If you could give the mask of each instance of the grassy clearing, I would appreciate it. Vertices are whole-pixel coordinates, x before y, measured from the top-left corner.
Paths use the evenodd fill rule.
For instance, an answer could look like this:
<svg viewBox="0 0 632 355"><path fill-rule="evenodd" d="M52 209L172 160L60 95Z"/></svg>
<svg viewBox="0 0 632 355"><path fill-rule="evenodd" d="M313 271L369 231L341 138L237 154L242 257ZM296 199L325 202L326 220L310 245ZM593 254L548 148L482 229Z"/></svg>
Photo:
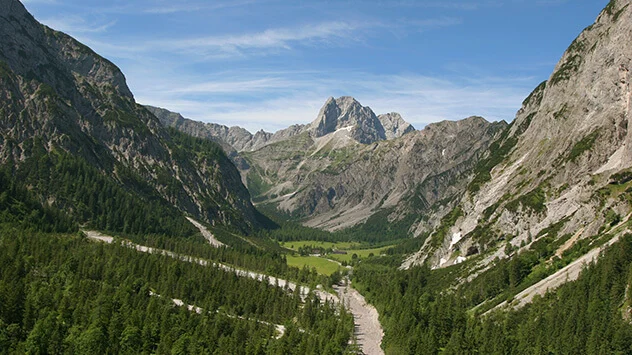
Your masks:
<svg viewBox="0 0 632 355"><path fill-rule="evenodd" d="M376 256L381 254L382 252L391 247L392 246L386 246L384 247L368 249L351 249L345 250L348 254L331 254L326 257L342 262L344 261L349 262L353 259L353 253L357 255L359 259L366 258L371 254Z"/></svg>
<svg viewBox="0 0 632 355"><path fill-rule="evenodd" d="M317 273L328 276L332 274L341 268L343 268L340 265L324 258L312 256L301 256L287 255L286 257L288 266L291 266L301 268L304 266L308 266L310 268L316 268Z"/></svg>
<svg viewBox="0 0 632 355"><path fill-rule="evenodd" d="M332 260L342 263L344 262L349 263L353 260L353 255L356 254L358 259L368 258L370 254L379 255L384 251L393 246L391 245L366 249L362 249L362 244L357 242L335 242L313 241L291 241L279 243L283 247L297 252L300 248L311 247L325 249L341 250L346 252L346 254L335 254L331 253L323 256L302 256L295 254L288 253L286 256L288 266L292 266L301 268L306 265L311 268L315 268L318 273L324 275L330 275L334 272L342 268L342 267Z"/></svg>

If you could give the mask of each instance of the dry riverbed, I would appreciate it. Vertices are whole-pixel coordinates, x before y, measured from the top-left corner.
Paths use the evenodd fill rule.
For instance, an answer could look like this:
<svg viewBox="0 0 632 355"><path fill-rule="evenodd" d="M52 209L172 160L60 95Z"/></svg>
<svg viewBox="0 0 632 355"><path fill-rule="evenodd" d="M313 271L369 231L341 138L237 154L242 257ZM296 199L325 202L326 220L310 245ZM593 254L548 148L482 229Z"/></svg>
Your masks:
<svg viewBox="0 0 632 355"><path fill-rule="evenodd" d="M365 299L358 291L351 287L351 282L347 279L343 286L333 286L337 291L339 297L347 308L354 315L355 329L355 335L357 343L364 354L369 355L383 355L384 353L381 347L382 340L384 333L381 325L379 322L379 315L375 307L367 303Z"/></svg>

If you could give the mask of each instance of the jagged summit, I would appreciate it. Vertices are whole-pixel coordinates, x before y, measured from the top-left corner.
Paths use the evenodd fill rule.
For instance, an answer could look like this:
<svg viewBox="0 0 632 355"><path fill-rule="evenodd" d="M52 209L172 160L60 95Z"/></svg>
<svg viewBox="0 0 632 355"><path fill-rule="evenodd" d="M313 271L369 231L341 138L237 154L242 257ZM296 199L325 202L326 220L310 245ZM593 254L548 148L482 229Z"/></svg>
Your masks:
<svg viewBox="0 0 632 355"><path fill-rule="evenodd" d="M313 136L317 138L335 132L340 129L349 129L351 137L361 143L371 143L380 140L385 140L386 136L382 125L373 111L368 107L362 106L358 101L348 96L344 96L337 99L330 97L321 109L316 119L310 125Z"/></svg>
<svg viewBox="0 0 632 355"><path fill-rule="evenodd" d="M412 126L403 120L399 114L393 113L382 115L382 119L378 118L371 108L366 106L362 106L357 100L349 96L343 96L336 99L329 97L321 109L317 117L310 125L310 130L313 136L318 138L342 129L348 129L352 138L360 143L367 144L382 140L392 139L414 130Z"/></svg>

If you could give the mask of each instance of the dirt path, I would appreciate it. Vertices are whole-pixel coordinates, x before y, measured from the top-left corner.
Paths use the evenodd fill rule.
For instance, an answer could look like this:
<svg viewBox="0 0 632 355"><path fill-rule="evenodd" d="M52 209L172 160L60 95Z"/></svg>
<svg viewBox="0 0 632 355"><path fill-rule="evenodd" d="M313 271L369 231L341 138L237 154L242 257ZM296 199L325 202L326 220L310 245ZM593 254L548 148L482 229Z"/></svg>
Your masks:
<svg viewBox="0 0 632 355"><path fill-rule="evenodd" d="M375 307L367 303L362 295L358 291L351 287L351 283L347 278L345 286L335 286L339 297L347 308L350 310L354 317L355 325L355 336L358 344L363 353L367 355L383 355L384 353L381 347L382 340L384 333L379 320L379 315Z"/></svg>
<svg viewBox="0 0 632 355"><path fill-rule="evenodd" d="M270 285L277 286L282 288L286 287L293 292L299 292L303 300L310 292L310 288L306 286L298 285L296 283L279 278L263 274L237 268L223 264L209 261L205 259L179 254L166 250L149 247L133 243L129 241L122 241L122 245L124 245L140 252L163 255L184 261L199 264L203 266L209 266L221 269L228 272L232 272L241 277L246 277L263 282L267 281ZM83 231L88 238L99 241L109 243L114 243L114 238L95 231ZM331 293L317 289L312 292L322 301L327 301L331 303L339 303L338 297Z"/></svg>
<svg viewBox="0 0 632 355"><path fill-rule="evenodd" d="M208 242L213 246L218 248L226 245L215 238L215 236L203 225L190 217L186 217L189 222L193 224L196 228L198 228L201 233Z"/></svg>
<svg viewBox="0 0 632 355"><path fill-rule="evenodd" d="M252 318L247 318L240 316L233 315L223 312L223 316L224 315L230 318L256 322L262 324L274 327L277 332L275 338L279 339L285 334L286 328L284 325L276 324L261 320ZM179 299L172 299L173 304L179 307L185 306L189 311L200 314L205 311L200 307L194 305L186 304L183 300ZM162 298L163 296L152 291L149 292L150 296ZM215 312L219 314L219 310Z"/></svg>
<svg viewBox="0 0 632 355"><path fill-rule="evenodd" d="M101 241L110 244L114 241L114 237L108 236L96 231L83 231L89 239L91 239Z"/></svg>

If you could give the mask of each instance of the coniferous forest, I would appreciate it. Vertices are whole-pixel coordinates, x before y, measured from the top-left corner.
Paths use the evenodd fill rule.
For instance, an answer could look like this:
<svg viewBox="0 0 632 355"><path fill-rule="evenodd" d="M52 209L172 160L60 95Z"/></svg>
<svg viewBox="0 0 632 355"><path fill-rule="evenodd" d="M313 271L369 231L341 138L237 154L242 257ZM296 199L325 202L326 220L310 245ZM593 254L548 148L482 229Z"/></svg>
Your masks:
<svg viewBox="0 0 632 355"><path fill-rule="evenodd" d="M400 354L614 354L632 354L631 298L629 298L632 278L632 235L628 234L606 250L598 262L587 266L577 281L569 282L543 297L536 296L533 302L518 310L482 312L475 307L490 296L519 285L527 269L520 269L520 262L501 262L470 282L461 279L457 268L435 271L422 267L400 272L388 264L387 258L366 261L355 269L354 276L357 286L378 309L385 329L384 348L387 353Z"/></svg>
<svg viewBox="0 0 632 355"><path fill-rule="evenodd" d="M3 225L0 240L3 252L0 257L0 353L78 353L82 354L151 353L193 354L198 353L263 354L341 354L347 347L353 325L352 317L345 311L312 297L303 303L299 295L266 283L239 277L229 272L152 254L143 254L124 246L93 243L76 234L48 235ZM285 326L284 336L279 339L275 324ZM181 299L185 306L177 306L171 299ZM188 309L186 305L200 307L198 311Z"/></svg>

